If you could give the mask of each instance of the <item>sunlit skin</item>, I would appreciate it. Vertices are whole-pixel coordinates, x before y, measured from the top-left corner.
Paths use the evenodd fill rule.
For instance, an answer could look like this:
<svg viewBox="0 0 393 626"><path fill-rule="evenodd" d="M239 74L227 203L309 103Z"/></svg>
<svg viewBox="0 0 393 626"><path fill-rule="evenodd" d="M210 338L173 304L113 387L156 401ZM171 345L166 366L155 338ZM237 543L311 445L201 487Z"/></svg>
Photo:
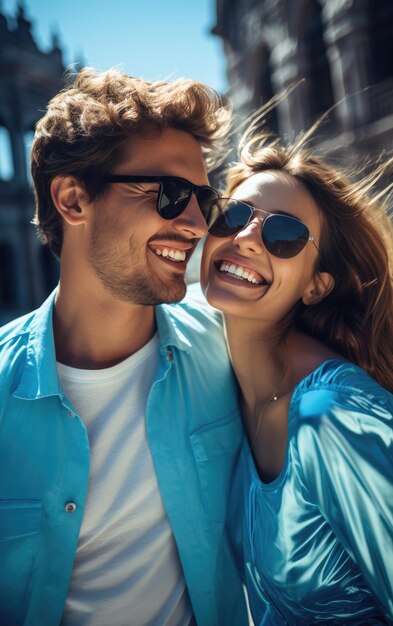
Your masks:
<svg viewBox="0 0 393 626"><path fill-rule="evenodd" d="M312 284L314 276L314 267L317 256L316 248L309 242L297 256L290 259L280 259L269 254L264 247L261 236L261 226L266 215L262 212L257 212L250 223L233 238L218 238L209 236L206 242L202 261L201 280L208 298L212 305L232 315L244 316L270 325L281 321ZM318 245L321 225L321 215L312 198L296 179L281 172L264 172L255 175L243 182L231 196L246 202L256 208L270 212L284 212L305 222ZM268 284L257 285L244 281L239 281L221 273L216 267L223 259L252 270L260 280L264 279Z"/></svg>
<svg viewBox="0 0 393 626"><path fill-rule="evenodd" d="M238 186L231 196L242 200L258 209L250 223L234 236L223 238L208 236L204 249L201 268L201 285L209 302L224 313L225 325L232 362L244 397L243 415L250 442L254 443L254 454L261 476L268 482L280 472L286 451L288 409L293 388L301 379L325 360L338 355L314 339L298 331L292 323L293 309L301 299L305 305L316 303L328 294L335 284L329 273L317 273L315 269L318 251L310 241L297 256L283 260L272 255L265 249L261 236L261 225L266 216L263 212L284 212L305 222L318 247L320 239L322 220L321 211L305 187L293 177L283 172L265 171L254 175ZM219 271L223 260L244 268L257 278L259 284L242 281ZM273 395L280 397L277 401L271 402Z"/></svg>
<svg viewBox="0 0 393 626"><path fill-rule="evenodd" d="M61 257L60 285L55 304L54 325L57 358L63 363L82 368L102 368L115 364L141 348L155 333L154 305L163 302L174 302L182 299L186 291L184 277L187 263L199 239L207 233L207 227L194 194L183 214L172 220L165 220L156 211L157 193L155 184L132 185L128 183L110 184L104 195L92 201L78 181L72 177L56 177L52 182L51 192L55 204L63 219L64 235ZM147 138L132 138L125 149L124 158L111 174L172 175L187 179L198 185L208 184L201 147L190 134L174 129L166 129ZM172 261L156 253L157 248L166 248L186 253L185 261Z"/></svg>

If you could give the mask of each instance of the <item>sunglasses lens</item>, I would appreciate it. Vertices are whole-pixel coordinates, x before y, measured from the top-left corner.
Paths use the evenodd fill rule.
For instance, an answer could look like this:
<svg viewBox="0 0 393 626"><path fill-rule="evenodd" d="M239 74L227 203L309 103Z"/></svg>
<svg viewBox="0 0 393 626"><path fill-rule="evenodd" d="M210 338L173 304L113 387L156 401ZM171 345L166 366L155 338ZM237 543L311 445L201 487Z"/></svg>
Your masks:
<svg viewBox="0 0 393 626"><path fill-rule="evenodd" d="M252 213L252 208L241 202L231 199L226 199L224 198L218 203L217 208L219 212L216 213L209 229L210 234L217 237L227 237L240 231L246 224Z"/></svg>
<svg viewBox="0 0 393 626"><path fill-rule="evenodd" d="M161 181L161 193L159 197L158 211L161 217L168 220L174 219L182 213L186 208L192 193L190 186L184 181L177 179L166 178L165 181Z"/></svg>
<svg viewBox="0 0 393 626"><path fill-rule="evenodd" d="M201 211L209 227L214 220L217 216L220 210L219 203L220 205L220 198L217 192L213 189L207 186L202 186L196 189L196 197Z"/></svg>
<svg viewBox="0 0 393 626"><path fill-rule="evenodd" d="M262 227L262 238L265 246L269 253L280 258L290 258L296 256L305 246L309 237L309 232L307 227L298 219L282 215L270 215L264 221Z"/></svg>

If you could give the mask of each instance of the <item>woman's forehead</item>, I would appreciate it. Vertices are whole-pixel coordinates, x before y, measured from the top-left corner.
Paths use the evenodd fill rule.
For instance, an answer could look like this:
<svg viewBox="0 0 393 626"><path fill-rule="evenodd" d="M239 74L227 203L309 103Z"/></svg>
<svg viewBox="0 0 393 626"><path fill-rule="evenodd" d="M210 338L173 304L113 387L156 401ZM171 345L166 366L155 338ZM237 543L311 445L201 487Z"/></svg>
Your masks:
<svg viewBox="0 0 393 626"><path fill-rule="evenodd" d="M236 188L232 195L240 198L240 195L245 193L259 195L271 194L272 192L284 194L289 194L294 193L298 194L303 192L308 193L296 178L287 173L282 171L267 170L265 171L256 173L245 180Z"/></svg>
<svg viewBox="0 0 393 626"><path fill-rule="evenodd" d="M233 191L232 197L248 202L253 206L271 212L281 211L290 214L305 222L311 230L315 231L320 227L322 218L322 212L312 196L300 180L283 171L267 170L255 174L244 181Z"/></svg>
<svg viewBox="0 0 393 626"><path fill-rule="evenodd" d="M247 201L258 206L258 202L262 202L264 206L259 207L266 210L277 208L284 208L283 204L288 208L292 207L296 209L302 206L309 209L318 210L316 203L311 195L301 182L294 177L287 173L282 171L267 170L255 174L251 176L237 187L232 194L233 197Z"/></svg>

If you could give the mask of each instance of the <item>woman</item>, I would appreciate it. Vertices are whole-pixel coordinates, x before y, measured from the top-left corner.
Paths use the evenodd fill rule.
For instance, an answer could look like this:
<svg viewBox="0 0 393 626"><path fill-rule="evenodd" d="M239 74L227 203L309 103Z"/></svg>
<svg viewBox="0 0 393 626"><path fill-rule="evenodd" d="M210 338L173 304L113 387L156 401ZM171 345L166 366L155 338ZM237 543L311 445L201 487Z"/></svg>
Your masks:
<svg viewBox="0 0 393 626"><path fill-rule="evenodd" d="M246 438L236 472L231 499L229 527L246 584L255 625L308 624L372 624L393 623L393 401L393 343L392 228L378 202L365 195L392 165L392 161L354 185L299 144L288 149L263 137L246 137L238 164L229 171L227 198L221 201L221 213L211 225L202 260L201 281L207 300L223 312L231 357L241 390Z"/></svg>

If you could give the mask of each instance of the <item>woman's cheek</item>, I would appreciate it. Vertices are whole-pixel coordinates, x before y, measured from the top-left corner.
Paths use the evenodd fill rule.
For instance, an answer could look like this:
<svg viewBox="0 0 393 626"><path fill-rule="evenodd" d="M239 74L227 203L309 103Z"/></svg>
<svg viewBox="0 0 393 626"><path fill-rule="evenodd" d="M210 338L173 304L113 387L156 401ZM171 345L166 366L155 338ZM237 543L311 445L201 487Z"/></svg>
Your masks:
<svg viewBox="0 0 393 626"><path fill-rule="evenodd" d="M202 290L206 289L208 282L208 278L209 272L211 268L212 259L212 255L214 248L214 241L212 237L208 235L205 242L202 255L201 262L201 266L200 279Z"/></svg>

